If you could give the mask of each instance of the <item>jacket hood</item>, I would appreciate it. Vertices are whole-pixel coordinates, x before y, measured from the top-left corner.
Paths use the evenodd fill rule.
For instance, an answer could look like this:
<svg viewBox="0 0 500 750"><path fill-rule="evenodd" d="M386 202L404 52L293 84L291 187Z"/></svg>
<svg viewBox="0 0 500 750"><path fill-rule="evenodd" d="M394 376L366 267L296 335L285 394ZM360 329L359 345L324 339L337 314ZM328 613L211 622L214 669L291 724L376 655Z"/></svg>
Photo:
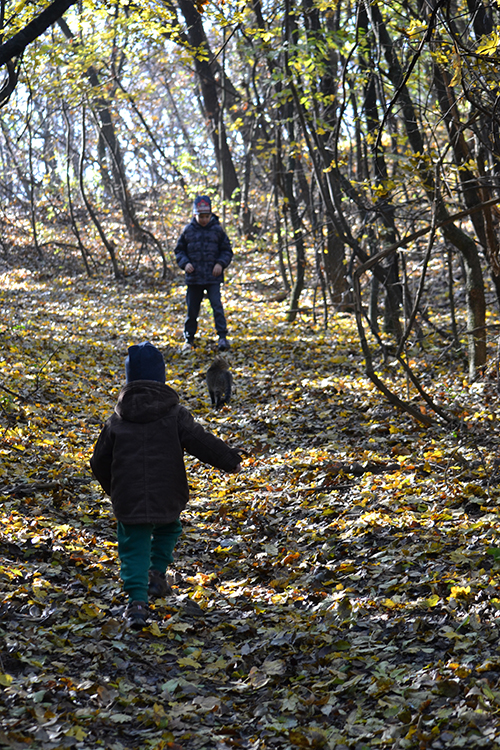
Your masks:
<svg viewBox="0 0 500 750"><path fill-rule="evenodd" d="M148 423L163 418L179 401L178 394L168 385L154 381L146 380L136 380L127 384L121 389L115 409L116 414L125 421L137 423Z"/></svg>

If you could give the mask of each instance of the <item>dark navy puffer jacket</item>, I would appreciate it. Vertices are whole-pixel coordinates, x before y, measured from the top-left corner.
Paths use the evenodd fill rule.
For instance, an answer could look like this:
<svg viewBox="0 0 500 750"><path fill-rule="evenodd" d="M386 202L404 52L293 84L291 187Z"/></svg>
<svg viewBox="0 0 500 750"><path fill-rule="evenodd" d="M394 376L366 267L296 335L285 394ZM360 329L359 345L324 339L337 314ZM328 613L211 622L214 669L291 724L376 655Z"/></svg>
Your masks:
<svg viewBox="0 0 500 750"><path fill-rule="evenodd" d="M179 266L184 269L187 263L191 263L195 269L193 273L186 273L186 283L191 284L199 284L203 285L224 282L223 273L217 277L213 276L213 268L218 262L224 270L230 264L233 254L230 242L216 215L212 214L210 221L205 227L200 226L194 216L190 223L185 227L177 243L175 250L176 259Z"/></svg>

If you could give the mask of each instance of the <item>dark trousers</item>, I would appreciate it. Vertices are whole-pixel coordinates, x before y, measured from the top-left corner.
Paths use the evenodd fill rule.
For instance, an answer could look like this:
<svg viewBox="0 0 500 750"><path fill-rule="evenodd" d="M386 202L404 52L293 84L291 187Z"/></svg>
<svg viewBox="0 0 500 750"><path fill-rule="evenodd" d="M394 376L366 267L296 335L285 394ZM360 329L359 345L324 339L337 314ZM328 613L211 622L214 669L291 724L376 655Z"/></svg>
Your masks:
<svg viewBox="0 0 500 750"><path fill-rule="evenodd" d="M124 587L130 601L148 601L148 589L149 569L156 569L163 573L173 561L173 550L182 530L181 522L177 520L167 524L125 524L117 521L118 554L121 565L120 573Z"/></svg>
<svg viewBox="0 0 500 750"><path fill-rule="evenodd" d="M184 327L184 336L187 341L192 341L196 334L198 323L198 317L205 290L212 308L215 327L219 337L225 338L227 335L227 326L221 299L221 284L217 283L203 285L199 284L188 284L186 293L187 315Z"/></svg>

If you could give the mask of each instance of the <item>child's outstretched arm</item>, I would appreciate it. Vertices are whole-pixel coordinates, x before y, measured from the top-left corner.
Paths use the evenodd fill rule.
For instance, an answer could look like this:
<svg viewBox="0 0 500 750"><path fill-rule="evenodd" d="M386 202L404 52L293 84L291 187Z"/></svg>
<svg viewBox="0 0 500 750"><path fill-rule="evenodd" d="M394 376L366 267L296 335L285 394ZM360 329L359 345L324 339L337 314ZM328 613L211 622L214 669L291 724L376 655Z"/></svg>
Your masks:
<svg viewBox="0 0 500 750"><path fill-rule="evenodd" d="M238 451L229 446L222 440L206 430L198 423L194 419L187 409L180 407L178 415L178 428L181 445L187 452L196 457L202 462L207 463L228 473L236 473L241 470L241 457Z"/></svg>

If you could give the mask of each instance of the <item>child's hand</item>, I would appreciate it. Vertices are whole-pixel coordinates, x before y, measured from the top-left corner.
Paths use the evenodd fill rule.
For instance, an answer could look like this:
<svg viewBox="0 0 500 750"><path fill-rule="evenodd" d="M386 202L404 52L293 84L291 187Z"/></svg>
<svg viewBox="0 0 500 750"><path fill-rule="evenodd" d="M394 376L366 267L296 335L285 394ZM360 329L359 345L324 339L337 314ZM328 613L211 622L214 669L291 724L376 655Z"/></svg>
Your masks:
<svg viewBox="0 0 500 750"><path fill-rule="evenodd" d="M217 263L214 265L213 272L213 276L216 277L222 274L223 268L221 264Z"/></svg>
<svg viewBox="0 0 500 750"><path fill-rule="evenodd" d="M194 272L194 267L191 263L187 263L185 266L184 270L188 273L190 274Z"/></svg>

